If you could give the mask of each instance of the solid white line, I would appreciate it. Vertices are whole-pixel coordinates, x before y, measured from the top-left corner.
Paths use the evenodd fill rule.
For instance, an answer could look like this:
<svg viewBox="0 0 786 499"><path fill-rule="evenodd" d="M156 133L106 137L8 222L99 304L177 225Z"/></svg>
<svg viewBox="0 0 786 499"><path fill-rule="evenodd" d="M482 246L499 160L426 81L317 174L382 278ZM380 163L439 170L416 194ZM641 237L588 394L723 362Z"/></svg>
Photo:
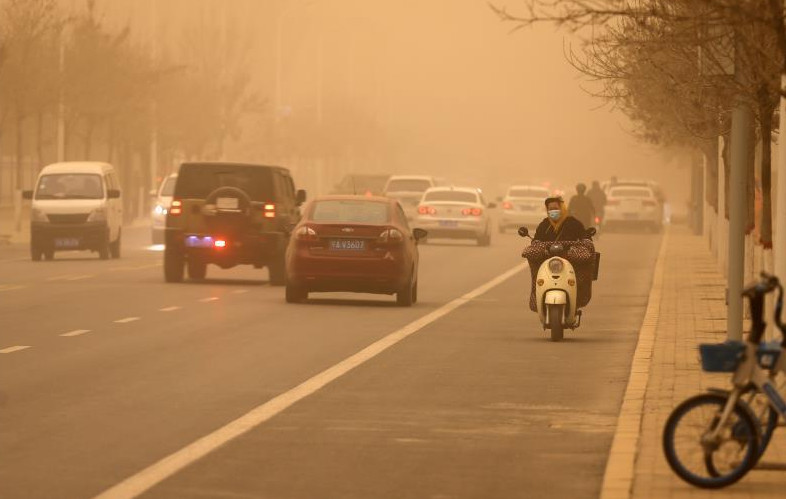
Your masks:
<svg viewBox="0 0 786 499"><path fill-rule="evenodd" d="M204 298L197 301L204 303L211 302L219 300L219 297L207 297L209 298Z"/></svg>
<svg viewBox="0 0 786 499"><path fill-rule="evenodd" d="M375 342L369 346L284 393L277 396L217 430L197 440L126 479L98 495L96 499L115 499L134 498L235 438L258 426L304 398L316 392L331 382L441 318L525 269L526 264L520 264L488 282Z"/></svg>
<svg viewBox="0 0 786 499"><path fill-rule="evenodd" d="M74 276L71 274L67 274L69 275L64 275L51 277L46 279L47 281L51 281L66 280Z"/></svg>
<svg viewBox="0 0 786 499"><path fill-rule="evenodd" d="M239 289L231 291L233 292L231 293L235 294L243 294L248 292L248 290L246 289Z"/></svg>
<svg viewBox="0 0 786 499"><path fill-rule="evenodd" d="M95 277L95 275L76 275L78 276L74 276L64 279L68 281L73 281L82 280L90 278Z"/></svg>
<svg viewBox="0 0 786 499"><path fill-rule="evenodd" d="M653 275L653 279L646 309L632 361L628 380L621 407L604 474L600 496L601 499L629 498L632 492L636 460L645 400L657 327L659 320L660 305L662 293L666 250L669 237L668 228L663 237Z"/></svg>
<svg viewBox="0 0 786 499"><path fill-rule="evenodd" d="M0 286L0 292L10 291L24 288L26 286L20 285L2 285L4 286Z"/></svg>
<svg viewBox="0 0 786 499"><path fill-rule="evenodd" d="M141 319L139 318L141 317L125 317L127 318L119 319L112 322L118 323L122 323L121 324L133 322Z"/></svg>
<svg viewBox="0 0 786 499"><path fill-rule="evenodd" d="M5 354L12 353L14 352L31 348L31 346L23 346L20 345L16 346L8 347L4 349L0 349L0 354Z"/></svg>
<svg viewBox="0 0 786 499"><path fill-rule="evenodd" d="M181 309L181 307L179 306L169 306L171 307L166 307L159 309L159 311L164 312L168 312L175 311Z"/></svg>
<svg viewBox="0 0 786 499"><path fill-rule="evenodd" d="M61 334L60 336L67 337L72 337L81 335L90 332L90 330L76 330Z"/></svg>

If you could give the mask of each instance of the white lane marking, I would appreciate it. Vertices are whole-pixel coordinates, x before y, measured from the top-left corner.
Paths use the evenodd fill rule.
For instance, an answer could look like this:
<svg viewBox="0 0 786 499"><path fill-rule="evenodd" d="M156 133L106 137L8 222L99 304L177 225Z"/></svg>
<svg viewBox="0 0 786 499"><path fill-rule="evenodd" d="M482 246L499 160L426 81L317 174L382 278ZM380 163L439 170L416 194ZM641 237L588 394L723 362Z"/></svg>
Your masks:
<svg viewBox="0 0 786 499"><path fill-rule="evenodd" d="M60 336L65 337L72 337L77 336L91 332L89 331L91 330L87 330L79 329L81 330L76 330L61 334L60 335Z"/></svg>
<svg viewBox="0 0 786 499"><path fill-rule="evenodd" d="M15 352L31 348L31 346L26 346L19 345L15 346L9 347L2 349L0 349L0 354L6 354Z"/></svg>
<svg viewBox="0 0 786 499"><path fill-rule="evenodd" d="M205 298L198 300L199 302L206 303L215 301L219 300L219 297L207 297L209 298Z"/></svg>
<svg viewBox="0 0 786 499"><path fill-rule="evenodd" d="M66 280L74 276L72 275L74 274L69 274L65 275L51 277L46 279L47 281L51 281Z"/></svg>
<svg viewBox="0 0 786 499"><path fill-rule="evenodd" d="M233 292L231 293L235 294L244 294L248 292L248 290L246 289L239 289L231 291Z"/></svg>
<svg viewBox="0 0 786 499"><path fill-rule="evenodd" d="M520 272L527 266L525 262L513 268L464 295L448 303L373 343L367 347L291 389L264 403L215 431L204 436L99 494L95 499L115 499L134 498L230 441L256 427L360 365L373 358L389 348L505 281Z"/></svg>
<svg viewBox="0 0 786 499"><path fill-rule="evenodd" d="M113 321L113 322L118 323L125 324L123 323L128 323L140 320L140 317L128 317L120 319Z"/></svg>
<svg viewBox="0 0 786 499"><path fill-rule="evenodd" d="M78 275L66 278L65 280L70 281L74 281L88 279L96 276L92 274L88 274L90 275Z"/></svg>
<svg viewBox="0 0 786 499"><path fill-rule="evenodd" d="M19 285L3 285L1 286L0 287L0 292L10 291L24 288L27 286Z"/></svg>
<svg viewBox="0 0 786 499"><path fill-rule="evenodd" d="M169 312L181 309L183 307L175 306L169 306L171 307L166 307L159 309L159 311L164 312Z"/></svg>

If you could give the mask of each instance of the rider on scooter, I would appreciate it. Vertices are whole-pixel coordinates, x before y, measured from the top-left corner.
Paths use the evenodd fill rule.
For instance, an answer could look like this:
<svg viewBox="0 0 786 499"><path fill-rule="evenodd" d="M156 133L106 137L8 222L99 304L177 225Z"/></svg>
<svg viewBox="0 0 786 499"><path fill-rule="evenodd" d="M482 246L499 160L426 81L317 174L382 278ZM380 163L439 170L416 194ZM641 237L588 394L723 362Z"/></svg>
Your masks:
<svg viewBox="0 0 786 499"><path fill-rule="evenodd" d="M523 257L527 258L532 275L532 291L530 299L530 307L532 311L537 311L535 300L535 282L537 272L541 265L548 257L548 249L554 242L567 241L572 242L567 252L566 258L574 267L576 273L577 287L577 304L579 308L586 306L590 301L595 249L591 239L587 234L587 230L581 222L568 214L567 206L561 197L550 197L545 200L547 216L539 225L531 243L522 253Z"/></svg>

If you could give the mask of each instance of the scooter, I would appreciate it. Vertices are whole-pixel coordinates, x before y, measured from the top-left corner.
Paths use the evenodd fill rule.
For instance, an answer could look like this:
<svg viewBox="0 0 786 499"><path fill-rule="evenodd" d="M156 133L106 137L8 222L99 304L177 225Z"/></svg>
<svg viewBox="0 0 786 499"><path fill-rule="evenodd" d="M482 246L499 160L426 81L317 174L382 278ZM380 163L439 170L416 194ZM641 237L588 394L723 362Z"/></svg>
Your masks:
<svg viewBox="0 0 786 499"><path fill-rule="evenodd" d="M552 341L562 341L564 334L564 329L577 329L581 323L581 310L577 310L577 285L575 272L573 266L566 257L571 245L575 243L571 241L553 242L547 250L548 258L540 265L536 277L535 290L537 311L544 330L549 328ZM522 237L530 237L526 227L519 227L518 234ZM587 237L592 237L596 232L593 227L587 230Z"/></svg>

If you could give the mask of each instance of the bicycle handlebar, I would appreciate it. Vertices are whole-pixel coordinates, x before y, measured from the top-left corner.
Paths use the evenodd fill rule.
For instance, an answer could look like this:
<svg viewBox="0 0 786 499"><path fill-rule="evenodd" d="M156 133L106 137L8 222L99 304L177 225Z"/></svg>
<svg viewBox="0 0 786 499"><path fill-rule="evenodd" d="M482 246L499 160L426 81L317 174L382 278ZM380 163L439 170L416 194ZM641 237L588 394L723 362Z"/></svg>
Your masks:
<svg viewBox="0 0 786 499"><path fill-rule="evenodd" d="M753 285L748 286L743 292L743 296L749 299L752 322L752 328L749 340L755 344L759 344L766 329L766 323L764 320L764 296L773 291L778 290L778 295L776 301L774 315L774 320L782 335L782 345L786 348L786 327L782 322L781 318L783 306L783 287L776 276L762 272L760 281Z"/></svg>

